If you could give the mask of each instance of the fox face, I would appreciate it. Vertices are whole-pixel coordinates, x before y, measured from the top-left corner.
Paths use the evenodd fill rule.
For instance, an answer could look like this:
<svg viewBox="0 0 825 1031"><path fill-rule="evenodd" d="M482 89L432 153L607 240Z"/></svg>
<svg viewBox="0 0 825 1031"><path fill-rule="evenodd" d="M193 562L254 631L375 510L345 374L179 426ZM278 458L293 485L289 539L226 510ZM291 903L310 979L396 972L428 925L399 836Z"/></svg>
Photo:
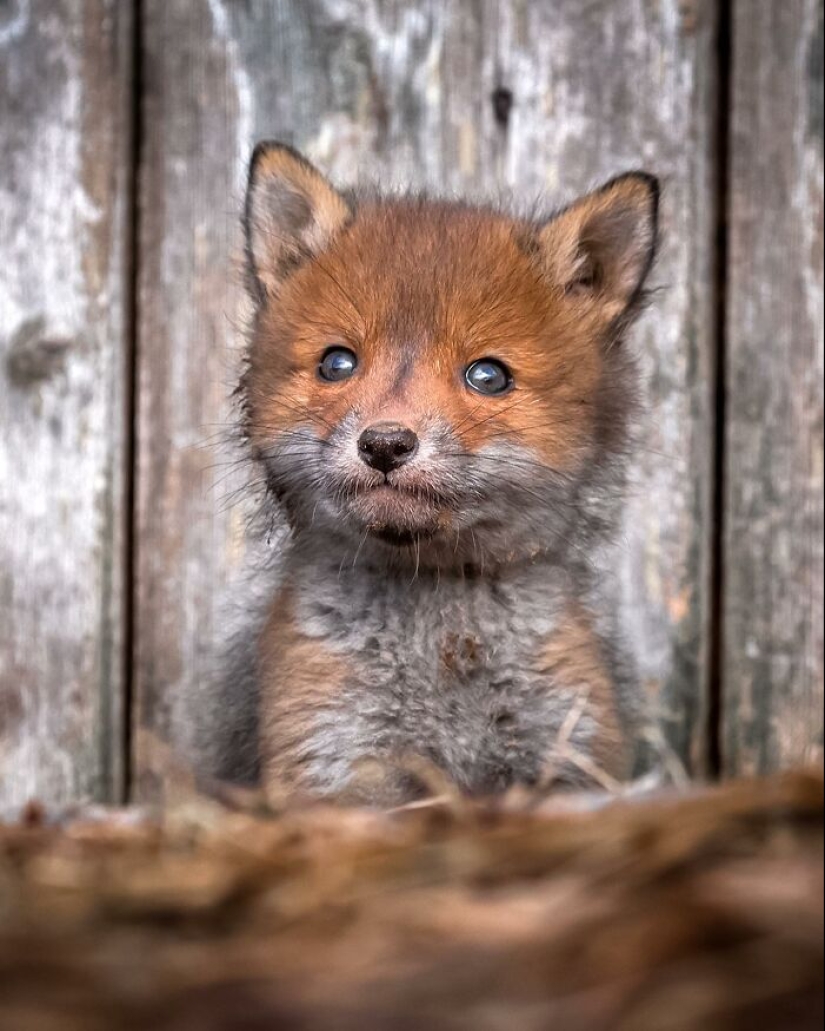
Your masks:
<svg viewBox="0 0 825 1031"><path fill-rule="evenodd" d="M422 199L345 196L291 149L271 143L257 147L251 166L245 220L248 281L256 309L242 389L245 434L263 467L269 490L286 512L294 531L321 530L326 541L418 563L490 565L582 546L610 520L634 407L635 375L622 338L641 305L656 246L658 191L655 179L639 172L623 176L551 218L526 219L487 209Z"/></svg>

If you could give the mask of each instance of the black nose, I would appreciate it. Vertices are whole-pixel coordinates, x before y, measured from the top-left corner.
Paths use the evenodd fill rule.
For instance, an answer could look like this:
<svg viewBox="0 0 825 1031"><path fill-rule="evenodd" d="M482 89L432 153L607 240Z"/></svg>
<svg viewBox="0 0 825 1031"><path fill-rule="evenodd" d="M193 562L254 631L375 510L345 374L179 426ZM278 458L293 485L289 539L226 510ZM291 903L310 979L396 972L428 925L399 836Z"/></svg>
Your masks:
<svg viewBox="0 0 825 1031"><path fill-rule="evenodd" d="M418 448L418 439L415 433L411 430L396 424L386 423L378 423L367 429L361 434L358 443L359 453L363 461L371 467L386 474L402 465L412 457Z"/></svg>

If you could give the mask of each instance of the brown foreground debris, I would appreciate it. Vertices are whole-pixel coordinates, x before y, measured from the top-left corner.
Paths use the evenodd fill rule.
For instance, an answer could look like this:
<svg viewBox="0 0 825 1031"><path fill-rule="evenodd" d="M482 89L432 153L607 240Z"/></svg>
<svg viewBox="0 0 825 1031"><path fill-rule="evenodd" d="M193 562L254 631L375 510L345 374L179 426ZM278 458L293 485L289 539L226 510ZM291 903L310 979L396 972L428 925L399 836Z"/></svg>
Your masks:
<svg viewBox="0 0 825 1031"><path fill-rule="evenodd" d="M35 805L14 825L0 826L0 1029L15 1031L550 1031L813 1031L823 1024L823 780L817 772L643 800L581 800L535 804L515 797L491 806L450 800L388 814L322 808L265 817L203 803L156 820L132 813L80 814L54 823Z"/></svg>

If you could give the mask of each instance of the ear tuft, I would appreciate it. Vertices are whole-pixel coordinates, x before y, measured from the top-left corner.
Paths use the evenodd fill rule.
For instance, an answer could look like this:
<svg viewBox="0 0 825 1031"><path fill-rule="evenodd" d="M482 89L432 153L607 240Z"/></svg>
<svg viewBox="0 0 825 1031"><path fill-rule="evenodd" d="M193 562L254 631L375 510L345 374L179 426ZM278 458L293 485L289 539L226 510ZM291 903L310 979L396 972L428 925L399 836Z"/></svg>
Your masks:
<svg viewBox="0 0 825 1031"><path fill-rule="evenodd" d="M603 303L609 316L615 317L632 308L639 299L655 257L658 242L659 180L645 172L632 172L618 177L573 204L540 229L539 240L545 268L553 283L569 294L594 297Z"/></svg>
<svg viewBox="0 0 825 1031"><path fill-rule="evenodd" d="M263 141L256 146L250 164L244 219L247 267L250 284L260 300L269 295L276 295L283 282L297 267L323 251L352 218L352 211L345 199L313 165L288 145Z"/></svg>

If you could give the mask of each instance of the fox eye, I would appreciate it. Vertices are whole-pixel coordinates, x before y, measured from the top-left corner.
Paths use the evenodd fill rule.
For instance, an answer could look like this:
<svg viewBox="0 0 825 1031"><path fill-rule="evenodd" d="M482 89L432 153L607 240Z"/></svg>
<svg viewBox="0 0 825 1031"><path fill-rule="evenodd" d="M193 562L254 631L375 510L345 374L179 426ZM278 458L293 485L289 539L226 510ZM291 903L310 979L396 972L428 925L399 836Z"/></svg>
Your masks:
<svg viewBox="0 0 825 1031"><path fill-rule="evenodd" d="M333 347L326 350L319 364L318 373L321 378L329 382L338 382L350 378L356 370L358 362L356 355L351 350L341 347Z"/></svg>
<svg viewBox="0 0 825 1031"><path fill-rule="evenodd" d="M469 387L479 393L487 395L498 395L507 392L513 384L513 378L508 368L498 360L492 359L482 359L471 364L465 371L465 380Z"/></svg>

